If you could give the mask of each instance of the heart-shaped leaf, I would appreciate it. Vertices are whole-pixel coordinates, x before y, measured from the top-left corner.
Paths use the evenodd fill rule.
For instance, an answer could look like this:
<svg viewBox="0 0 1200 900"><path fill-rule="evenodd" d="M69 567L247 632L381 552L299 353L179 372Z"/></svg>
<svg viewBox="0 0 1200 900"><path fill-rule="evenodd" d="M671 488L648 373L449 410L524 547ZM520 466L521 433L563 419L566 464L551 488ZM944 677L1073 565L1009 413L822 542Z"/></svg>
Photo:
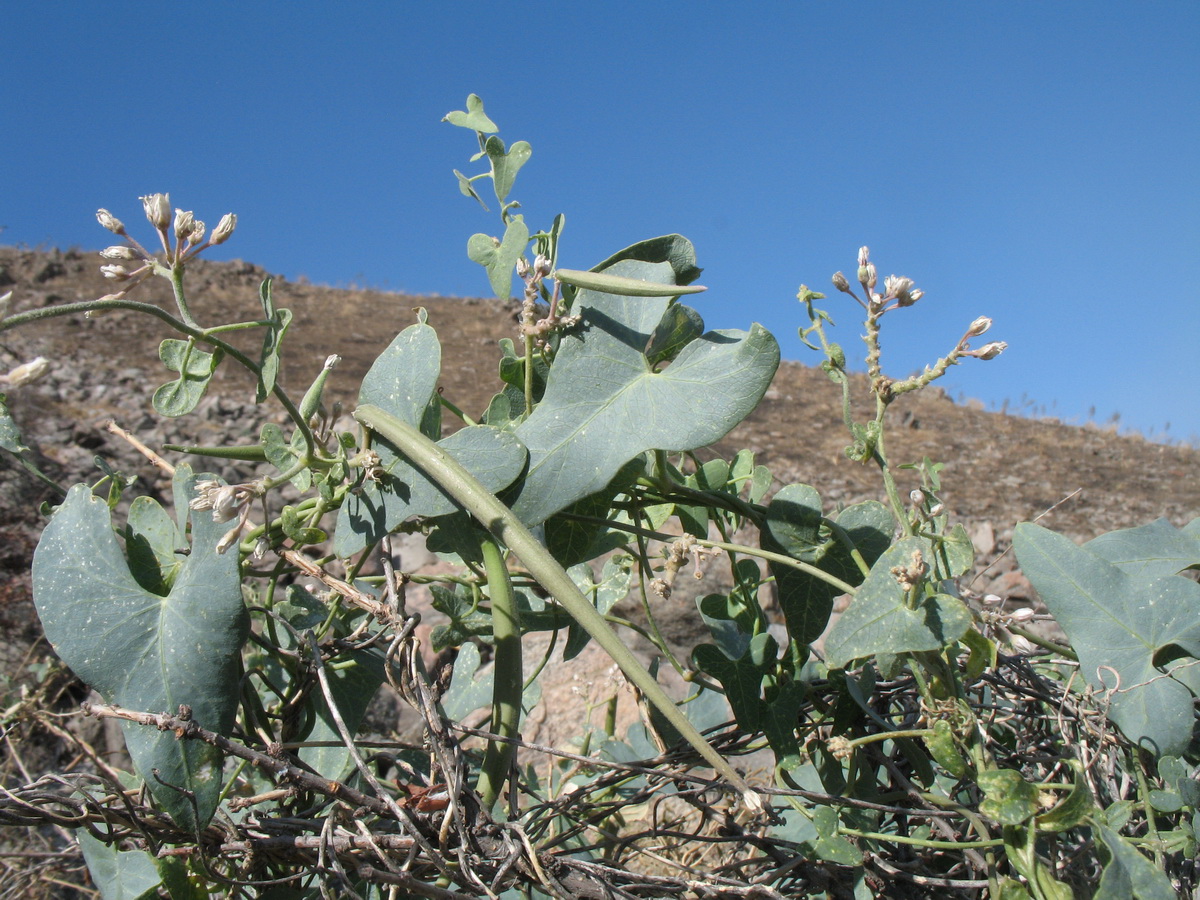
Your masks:
<svg viewBox="0 0 1200 900"><path fill-rule="evenodd" d="M33 559L34 600L47 637L65 663L109 702L139 711L175 714L182 704L191 707L194 719L205 728L226 734L232 726L239 695L239 656L249 623L242 599L237 553L218 554L215 547L229 526L201 513L193 517L191 552L183 558L169 594L150 593L135 579L113 531L108 507L84 485L75 485L45 529ZM192 831L204 827L215 811L221 784L221 753L211 746L133 723L122 723L133 763L157 801L180 826ZM195 480L188 466L178 467L175 478L179 492L190 497ZM186 505L178 513L181 522L187 516Z"/></svg>
<svg viewBox="0 0 1200 900"><path fill-rule="evenodd" d="M184 415L192 411L204 396L211 378L222 358L224 352L217 350L211 353L200 350L192 339L186 340L168 339L161 342L159 354L161 360L167 368L180 374L179 378L158 388L152 398L154 407L162 416L175 417Z"/></svg>
<svg viewBox="0 0 1200 900"><path fill-rule="evenodd" d="M156 889L162 881L154 856L145 850L122 851L114 844L106 844L82 829L78 833L78 842L92 880L100 891L103 900L139 900L144 897L157 896Z"/></svg>
<svg viewBox="0 0 1200 900"><path fill-rule="evenodd" d="M956 641L971 627L973 620L969 611L960 600L945 594L924 597L911 610L906 604L906 592L891 570L896 567L908 566L917 552L927 552L928 544L922 538L907 538L895 544L877 560L855 595L855 599L831 630L826 640L827 665L831 668L842 668L855 659L871 657L881 653L897 654L941 649Z"/></svg>
<svg viewBox="0 0 1200 900"><path fill-rule="evenodd" d="M412 516L445 516L458 510L457 504L381 437L374 445L384 474L379 484L367 481L358 492L349 494L339 511L334 548L337 554L347 558L387 534ZM426 416L440 371L440 346L434 329L422 322L406 328L376 360L364 378L359 395L360 404L372 404L415 426ZM503 489L519 476L526 462L526 450L512 432L488 426L473 426L462 429L439 443L494 493Z"/></svg>
<svg viewBox="0 0 1200 900"><path fill-rule="evenodd" d="M1114 531L1095 538L1084 545L1085 549L1109 562L1131 576L1145 579L1174 575L1190 567L1200 565L1200 534L1192 534L1186 529L1176 529L1164 517L1146 525ZM1193 524L1200 523L1198 518Z"/></svg>
<svg viewBox="0 0 1200 900"><path fill-rule="evenodd" d="M490 161L495 192L498 200L503 203L510 192L518 171L531 158L532 152L530 144L525 141L517 141L506 151L504 143L498 136L491 136L485 143L485 151Z"/></svg>
<svg viewBox="0 0 1200 900"><path fill-rule="evenodd" d="M454 125L485 133L495 133L500 129L486 116L482 99L474 94L470 94L466 101L466 111L452 111L443 118L444 121Z"/></svg>
<svg viewBox="0 0 1200 900"><path fill-rule="evenodd" d="M815 547L810 543L813 525L821 516L821 501L815 490L808 485L790 485L780 490L768 507L768 527L759 538L764 549L787 554L812 565L852 586L860 585L864 577L849 548L839 538L827 534L820 537ZM814 642L825 629L831 616L834 600L843 591L819 577L787 566L771 563L769 567L776 580L779 599L791 638L805 644ZM868 501L845 508L834 520L868 565L872 565L890 545L894 523L888 508L876 501Z"/></svg>
<svg viewBox="0 0 1200 900"><path fill-rule="evenodd" d="M625 463L643 451L655 449L692 450L720 439L756 407L779 363L779 347L772 335L756 323L749 331L712 331L690 342L665 371L655 372L643 353L670 302L667 298L638 298L580 290L571 309L583 317L583 326L563 336L541 404L515 431L530 451L529 469L511 508L525 522L536 525L576 500L602 489ZM698 275L693 255L673 266L671 262L625 258L611 264L611 273L660 284L674 284L682 272ZM678 246L674 240L660 239L630 248L634 253L661 258L662 250Z"/></svg>
<svg viewBox="0 0 1200 900"><path fill-rule="evenodd" d="M512 295L512 280L517 260L524 251L529 239L529 233L522 216L516 215L508 222L503 241L484 234L475 234L468 240L467 255L471 260L485 267L493 291L499 299L508 300Z"/></svg>
<svg viewBox="0 0 1200 900"><path fill-rule="evenodd" d="M1200 584L1176 575L1157 577L1158 564L1148 559L1145 550L1115 553L1119 541L1103 542L1100 547L1123 559L1117 566L1060 535L1031 523L1020 523L1014 531L1014 544L1021 567L1079 655L1081 673L1092 687L1109 697L1109 716L1129 739L1161 755L1181 755L1190 744L1194 727L1193 696L1200 696L1200 672L1180 654L1200 660ZM1138 537L1126 547L1139 547Z"/></svg>

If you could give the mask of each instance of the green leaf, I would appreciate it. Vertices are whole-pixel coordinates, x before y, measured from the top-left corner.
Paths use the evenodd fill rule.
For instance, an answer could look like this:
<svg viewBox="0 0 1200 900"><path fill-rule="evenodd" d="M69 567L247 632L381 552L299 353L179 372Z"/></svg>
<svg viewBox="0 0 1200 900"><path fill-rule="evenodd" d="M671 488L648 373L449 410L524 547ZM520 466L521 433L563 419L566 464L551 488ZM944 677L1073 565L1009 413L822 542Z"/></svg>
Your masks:
<svg viewBox="0 0 1200 900"><path fill-rule="evenodd" d="M966 530L962 524L957 524L951 531L943 536L940 543L941 551L944 553L949 577L958 577L970 570L974 563L975 555L974 547Z"/></svg>
<svg viewBox="0 0 1200 900"><path fill-rule="evenodd" d="M33 559L34 600L48 639L64 662L110 703L140 711L175 714L182 704L191 707L194 719L203 727L225 734L231 729L238 702L240 650L249 626L241 592L237 552L218 555L215 546L230 526L201 513L193 517L191 550L165 597L148 591L134 578L114 534L108 508L83 485L75 485L45 529ZM221 785L221 754L213 747L133 723L122 723L132 761L157 801L181 827L191 831L204 826L214 813ZM186 464L175 473L177 491L190 497L195 480ZM192 791L194 805L176 789ZM178 513L182 522L187 513L186 505Z"/></svg>
<svg viewBox="0 0 1200 900"><path fill-rule="evenodd" d="M831 668L842 668L854 660L886 653L897 654L941 649L958 640L971 627L973 620L969 611L960 600L945 594L922 597L913 610L906 605L906 592L891 572L891 568L909 565L915 551L922 551L928 547L922 538L907 538L895 544L876 561L867 577L857 591L853 602L831 630L826 640L827 665Z"/></svg>
<svg viewBox="0 0 1200 900"><path fill-rule="evenodd" d="M673 360L686 345L701 335L704 330L703 319L697 311L682 304L674 303L669 306L649 339L643 352L652 367L658 367L661 363Z"/></svg>
<svg viewBox="0 0 1200 900"><path fill-rule="evenodd" d="M495 133L500 129L487 117L484 111L484 104L481 98L472 93L466 99L466 111L452 111L445 116L442 121L461 127L484 133Z"/></svg>
<svg viewBox="0 0 1200 900"><path fill-rule="evenodd" d="M532 152L530 144L524 141L517 141L506 151L504 143L499 137L493 136L487 139L484 148L490 162L495 192L498 199L502 204L510 193L518 171L530 159Z"/></svg>
<svg viewBox="0 0 1200 900"><path fill-rule="evenodd" d="M621 554L606 559L598 582L594 577L589 563L582 563L572 567L568 572L572 579L601 615L605 615L628 594L632 577L632 556ZM581 652L591 640L591 636L576 620L570 619L567 641L562 652L563 661L571 660Z"/></svg>
<svg viewBox="0 0 1200 900"><path fill-rule="evenodd" d="M511 508L527 524L538 524L569 504L604 487L627 461L650 449L692 450L720 439L753 410L764 393L779 363L779 347L772 335L756 323L749 333L737 331L710 332L689 343L665 371L654 372L643 352L667 305L666 299L633 298L581 290L571 309L584 317L582 326L563 336L541 405L515 431L529 449L529 469ZM625 259L613 264L614 273L672 285L680 276L670 263ZM657 242L648 242L648 256L663 249ZM686 263L684 273L696 268Z"/></svg>
<svg viewBox="0 0 1200 900"><path fill-rule="evenodd" d="M103 900L135 900L156 895L156 889L162 881L153 856L144 850L121 851L114 845L103 842L81 829L77 834L77 839L89 872Z"/></svg>
<svg viewBox="0 0 1200 900"><path fill-rule="evenodd" d="M28 452L29 448L24 444L18 428L9 411L6 394L0 393L0 447L18 455Z"/></svg>
<svg viewBox="0 0 1200 900"><path fill-rule="evenodd" d="M1184 660L1172 666L1183 654L1200 659L1200 585L1180 576L1152 577L1156 569L1137 566L1136 570L1151 573L1145 577L1133 575L1059 535L1031 523L1020 523L1015 530L1014 545L1023 570L1079 655L1081 673L1091 686L1109 698L1108 715L1129 739L1161 755L1181 755L1190 744L1194 725L1193 696L1200 695L1200 672Z"/></svg>
<svg viewBox="0 0 1200 900"><path fill-rule="evenodd" d="M1039 792L1036 786L1025 781L1019 772L1012 770L991 770L978 773L977 783L986 796L979 806L980 812L1002 825L1017 826L1034 817L1040 810L1038 799Z"/></svg>
<svg viewBox="0 0 1200 900"><path fill-rule="evenodd" d="M1156 866L1116 832L1101 825L1095 828L1110 855L1110 859L1103 872L1094 900L1175 900L1176 894L1166 874Z"/></svg>
<svg viewBox="0 0 1200 900"><path fill-rule="evenodd" d="M1200 565L1200 537L1175 528L1163 517L1147 525L1113 531L1095 538L1084 545L1084 549L1106 560L1131 577L1146 579L1174 575L1190 567Z"/></svg>
<svg viewBox="0 0 1200 900"><path fill-rule="evenodd" d="M529 239L529 232L522 216L518 215L508 221L503 241L478 232L468 240L467 255L473 261L485 267L492 290L499 299L508 300L512 295L512 279L517 261L524 251Z"/></svg>
<svg viewBox="0 0 1200 900"><path fill-rule="evenodd" d="M692 656L696 666L720 682L726 693L726 697L741 728L749 732L758 731L767 712L762 689L763 680L769 669L777 662L778 646L773 636L766 633L755 636L750 642L744 655L734 661L714 644L703 644L694 648Z"/></svg>
<svg viewBox="0 0 1200 900"><path fill-rule="evenodd" d="M153 396L153 406L162 416L175 417L184 415L192 411L204 396L211 378L223 356L223 351L218 349L211 353L198 349L193 339L185 340L168 339L161 342L159 354L161 360L169 370L180 373L180 378L159 387Z"/></svg>
<svg viewBox="0 0 1200 900"><path fill-rule="evenodd" d="M125 534L127 555L131 572L140 585L153 594L167 594L185 560L187 545L169 514L153 498L142 496L134 499L130 505Z"/></svg>
<svg viewBox="0 0 1200 900"><path fill-rule="evenodd" d="M353 555L399 526L406 519L413 516L442 516L456 511L457 505L382 438L375 445L385 476L382 484L365 483L359 492L348 494L338 514L334 550L341 557ZM441 349L434 329L421 322L404 329L374 362L360 387L359 403L375 405L413 425L422 421L432 400L440 371ZM512 433L488 426L472 426L455 433L440 443L492 491L503 490L520 474L526 459L525 450Z"/></svg>
<svg viewBox="0 0 1200 900"><path fill-rule="evenodd" d="M303 438L297 441L298 431L290 441L278 424L269 422L263 424L260 433L260 442L267 460L282 473L290 470L302 457ZM298 490L305 491L311 486L311 470L305 469L293 476L291 480Z"/></svg>
<svg viewBox="0 0 1200 900"><path fill-rule="evenodd" d="M403 457L387 442L379 438L375 448L379 455L384 476L380 485L368 481L359 492L348 494L339 512L336 530L335 551L339 556L347 557L394 530L405 520L415 516L433 517L447 515L458 509L456 502ZM452 455L494 493L503 490L519 476L525 465L526 450L512 432L481 425L465 427L439 442L439 446Z"/></svg>
<svg viewBox="0 0 1200 900"><path fill-rule="evenodd" d="M748 616L743 604L731 597L723 594L710 594L696 601L701 616L714 640L715 644L729 660L737 660L743 657L748 651L754 628L753 615Z"/></svg>
<svg viewBox="0 0 1200 900"><path fill-rule="evenodd" d="M819 837L814 847L815 854L821 859L849 866L862 865L862 852L858 850L844 837L836 833L840 823L838 811L832 807L822 806L813 811L813 822Z"/></svg>
<svg viewBox="0 0 1200 900"><path fill-rule="evenodd" d="M804 525L811 522L811 515L820 511L819 501L800 485L789 492L786 487L780 491L784 498L767 530L763 532L760 539L763 549L790 554L853 586L859 585L864 577L847 546L830 535L822 535L823 542L815 549L806 550ZM815 641L827 627L834 600L843 591L816 576L789 567L771 563L769 567L776 580L779 598L791 638L805 644ZM835 519L868 565L873 564L890 544L894 523L888 508L876 501L868 501L843 509ZM791 551L774 537L776 529L791 545ZM817 504L802 514L797 503Z"/></svg>
<svg viewBox="0 0 1200 900"><path fill-rule="evenodd" d="M780 489L774 496L767 508L766 522L772 536L783 551L794 558L810 561L820 545L820 529L822 517L822 504L820 496L816 489L806 484L789 484Z"/></svg>
<svg viewBox="0 0 1200 900"><path fill-rule="evenodd" d="M478 201L482 208L488 212L488 207L482 198L474 188L472 180L457 170L452 170L457 179L460 191L464 196L471 197Z"/></svg>
<svg viewBox="0 0 1200 900"><path fill-rule="evenodd" d="M926 746L934 760L954 778L961 778L967 773L967 764L958 748L954 739L953 731L949 722L943 719L935 722L930 734L926 735L924 739Z"/></svg>
<svg viewBox="0 0 1200 900"><path fill-rule="evenodd" d="M351 736L356 733L371 701L384 679L384 651L378 647L362 650L355 650L341 656L334 662L325 664L330 683L330 690L338 710ZM330 780L341 780L353 765L349 750L345 747L323 691L315 689L308 702L316 708L310 727L295 740L307 742L336 742L336 746L307 746L299 748L298 757L318 774Z"/></svg>
<svg viewBox="0 0 1200 900"><path fill-rule="evenodd" d="M271 295L271 286L272 282L269 278L264 280L260 288L260 299L264 312L264 317L268 322L263 339L263 345L260 357L260 374L256 394L256 403L261 403L273 392L280 366L280 347L293 318L291 311L287 309L276 310Z"/></svg>

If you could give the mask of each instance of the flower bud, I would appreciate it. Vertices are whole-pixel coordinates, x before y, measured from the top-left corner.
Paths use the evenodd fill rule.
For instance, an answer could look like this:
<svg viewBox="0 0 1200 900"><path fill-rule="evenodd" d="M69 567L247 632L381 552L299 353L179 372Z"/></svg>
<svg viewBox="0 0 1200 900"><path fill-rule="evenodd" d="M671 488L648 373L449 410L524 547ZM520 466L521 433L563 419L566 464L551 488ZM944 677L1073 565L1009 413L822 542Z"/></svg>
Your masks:
<svg viewBox="0 0 1200 900"><path fill-rule="evenodd" d="M194 222L194 213L190 211L175 209L174 232L177 240L182 241L186 240L191 233Z"/></svg>
<svg viewBox="0 0 1200 900"><path fill-rule="evenodd" d="M891 275L885 278L885 297L898 300L898 306L909 306L912 302L910 293L914 286L914 282L907 277Z"/></svg>
<svg viewBox="0 0 1200 900"><path fill-rule="evenodd" d="M930 508L930 516L935 517L935 518L941 516L945 511L945 507L943 503L938 503Z"/></svg>
<svg viewBox="0 0 1200 900"><path fill-rule="evenodd" d="M865 270L867 277L865 283L868 289L872 289L877 285L877 273L875 265L873 263L869 263L862 269L860 269L860 274Z"/></svg>
<svg viewBox="0 0 1200 900"><path fill-rule="evenodd" d="M1020 635L1014 635L1011 639L1010 643L1014 652L1024 655L1032 655L1038 651L1037 645Z"/></svg>
<svg viewBox="0 0 1200 900"><path fill-rule="evenodd" d="M539 254L535 257L534 266L534 270L539 277L546 277L550 275L551 269L550 261L545 255Z"/></svg>
<svg viewBox="0 0 1200 900"><path fill-rule="evenodd" d="M126 235L125 226L106 209L101 208L97 212L97 219L101 226L113 233L119 235Z"/></svg>
<svg viewBox="0 0 1200 900"><path fill-rule="evenodd" d="M1008 346L1006 342L992 342L973 352L971 354L982 360L989 360L994 358L1001 354Z"/></svg>
<svg viewBox="0 0 1200 900"><path fill-rule="evenodd" d="M924 493L920 489L915 489L910 492L910 499L914 506L918 506L919 507L924 505L926 498Z"/></svg>
<svg viewBox="0 0 1200 900"><path fill-rule="evenodd" d="M858 252L858 266L861 268L866 266L869 261L869 248L865 246L861 246Z"/></svg>
<svg viewBox="0 0 1200 900"><path fill-rule="evenodd" d="M10 386L17 387L31 382L43 376L49 371L50 365L48 360L39 356L33 360L16 367L5 376Z"/></svg>
<svg viewBox="0 0 1200 900"><path fill-rule="evenodd" d="M193 245L197 245L203 242L206 231L206 224L202 221L197 219L193 221L192 226L187 238L188 242Z"/></svg>
<svg viewBox="0 0 1200 900"><path fill-rule="evenodd" d="M908 297L908 302L900 305L907 306L911 306L920 300L924 294L923 290L916 289L909 292Z"/></svg>
<svg viewBox="0 0 1200 900"><path fill-rule="evenodd" d="M974 320L969 327L966 333L966 337L973 337L981 335L987 331L992 326L992 320L984 315Z"/></svg>
<svg viewBox="0 0 1200 900"><path fill-rule="evenodd" d="M832 282L836 289L842 292L849 292L850 289L848 281L845 275L840 270L832 276Z"/></svg>
<svg viewBox="0 0 1200 900"><path fill-rule="evenodd" d="M1010 612L1009 616L1014 623L1023 623L1028 622L1034 618L1035 614L1035 610L1030 607L1021 607Z"/></svg>
<svg viewBox="0 0 1200 900"><path fill-rule="evenodd" d="M995 594L986 594L982 599L984 604L991 606L997 606L1003 603L1003 598Z"/></svg>
<svg viewBox="0 0 1200 900"><path fill-rule="evenodd" d="M226 213L220 220L213 232L209 240L210 244L217 245L225 242L233 233L236 227L237 221L237 215L230 213Z"/></svg>
<svg viewBox="0 0 1200 900"><path fill-rule="evenodd" d="M158 193L140 197L143 204L145 214L149 222L158 230L164 230L169 226L171 219L171 208L168 194Z"/></svg>
<svg viewBox="0 0 1200 900"><path fill-rule="evenodd" d="M113 260L120 260L133 261L141 258L137 252L131 247L123 246L111 246L99 252L99 255L103 258Z"/></svg>
<svg viewBox="0 0 1200 900"><path fill-rule="evenodd" d="M515 265L515 270L518 277L525 279L530 271L530 265L523 255L517 258Z"/></svg>
<svg viewBox="0 0 1200 900"><path fill-rule="evenodd" d="M130 273L124 266L112 264L100 266L100 269L105 278L116 281L121 281L126 280L130 277Z"/></svg>

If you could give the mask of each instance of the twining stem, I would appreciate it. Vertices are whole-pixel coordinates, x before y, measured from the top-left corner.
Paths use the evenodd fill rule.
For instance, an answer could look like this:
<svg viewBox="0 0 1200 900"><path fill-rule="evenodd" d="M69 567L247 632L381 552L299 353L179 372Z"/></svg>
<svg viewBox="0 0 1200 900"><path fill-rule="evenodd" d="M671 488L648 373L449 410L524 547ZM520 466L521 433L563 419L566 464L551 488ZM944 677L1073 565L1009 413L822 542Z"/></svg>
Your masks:
<svg viewBox="0 0 1200 900"><path fill-rule="evenodd" d="M33 321L88 312L126 309L144 313L158 318L180 333L220 349L237 361L257 378L261 376L261 368L237 348L214 336L212 332L201 328L194 323L178 319L165 310L152 304L122 299L110 300L96 300L56 305L9 316L0 322L0 333ZM315 457L315 445L310 426L284 389L277 383L272 391L304 437L307 457Z"/></svg>
<svg viewBox="0 0 1200 900"><path fill-rule="evenodd" d="M493 670L493 697L491 730L501 738L518 738L523 687L522 645L519 614L508 570L499 546L494 540L483 540L482 548L491 604L495 655ZM512 742L489 740L476 787L484 809L490 810L495 806L510 770L515 747Z"/></svg>
<svg viewBox="0 0 1200 900"><path fill-rule="evenodd" d="M512 512L451 456L409 424L375 406L363 405L353 415L359 422L383 436L475 517L494 536L516 554L530 573L604 649L627 677L710 765L740 793L744 805L752 812L762 811L762 800L720 754L716 752L677 707L550 554Z"/></svg>

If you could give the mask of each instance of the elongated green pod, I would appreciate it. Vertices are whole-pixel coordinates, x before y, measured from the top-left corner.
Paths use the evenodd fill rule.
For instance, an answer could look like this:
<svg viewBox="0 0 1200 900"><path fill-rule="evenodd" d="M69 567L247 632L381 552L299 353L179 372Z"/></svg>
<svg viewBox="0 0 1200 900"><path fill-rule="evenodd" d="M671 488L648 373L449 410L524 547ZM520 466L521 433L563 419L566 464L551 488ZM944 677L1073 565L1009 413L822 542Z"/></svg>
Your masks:
<svg viewBox="0 0 1200 900"><path fill-rule="evenodd" d="M211 447L164 444L164 450L206 457L225 459L232 459L256 462L263 462L267 460L265 450L261 444L252 445L221 447Z"/></svg>
<svg viewBox="0 0 1200 900"><path fill-rule="evenodd" d="M552 273L552 277L562 283L599 292L624 296L669 297L702 292L708 288L700 285L682 285L655 283L640 279L602 273L559 268Z"/></svg>
<svg viewBox="0 0 1200 900"><path fill-rule="evenodd" d="M500 541L516 554L530 573L604 649L627 677L663 715L714 770L739 792L746 807L755 814L763 809L760 797L716 750L712 748L577 587L569 576L510 509L486 489L451 456L412 426L375 406L363 405L354 412L355 419L388 440L467 510Z"/></svg>

